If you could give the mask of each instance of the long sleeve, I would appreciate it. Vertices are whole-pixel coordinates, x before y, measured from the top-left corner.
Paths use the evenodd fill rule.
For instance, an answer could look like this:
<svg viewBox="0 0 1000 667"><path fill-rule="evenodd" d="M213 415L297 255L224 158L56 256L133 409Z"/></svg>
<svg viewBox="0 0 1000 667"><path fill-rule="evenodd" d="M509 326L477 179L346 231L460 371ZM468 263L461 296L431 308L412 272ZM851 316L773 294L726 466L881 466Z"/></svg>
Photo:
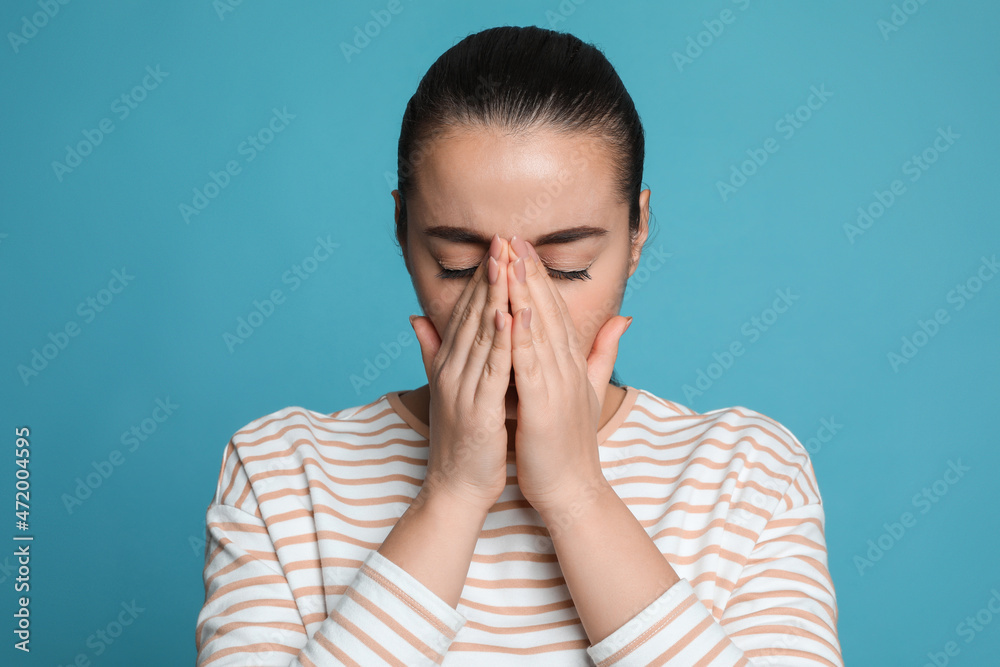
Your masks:
<svg viewBox="0 0 1000 667"><path fill-rule="evenodd" d="M300 607L279 562L265 524L259 517L231 506L212 502L206 513L205 603L197 619L196 638L198 667L205 665L216 667L251 664L302 667L387 664L404 665L439 665L459 629L464 625L466 618L405 571L376 551L371 551L344 594L311 636L307 634Z"/></svg>
<svg viewBox="0 0 1000 667"><path fill-rule="evenodd" d="M788 667L844 667L836 629L837 611L834 587L828 570L824 530L825 516L811 464L807 459L774 508L718 620L701 601L688 581L682 578L618 630L586 650L598 667L636 667L654 665L725 667L781 664Z"/></svg>

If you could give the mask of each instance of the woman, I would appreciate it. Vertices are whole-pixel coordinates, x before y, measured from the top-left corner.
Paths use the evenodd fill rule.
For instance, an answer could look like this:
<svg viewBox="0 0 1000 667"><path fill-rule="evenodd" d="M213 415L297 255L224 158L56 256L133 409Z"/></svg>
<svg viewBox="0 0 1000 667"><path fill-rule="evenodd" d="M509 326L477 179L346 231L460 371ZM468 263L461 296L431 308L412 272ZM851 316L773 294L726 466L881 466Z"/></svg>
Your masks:
<svg viewBox="0 0 1000 667"><path fill-rule="evenodd" d="M394 191L397 238L424 315L411 318L429 383L413 391L385 393L373 402L327 414L293 406L260 418L236 433L225 450L218 486L207 513L206 596L196 630L199 665L522 665L841 665L835 592L827 567L823 508L808 453L789 431L764 415L740 407L701 413L614 380L618 341L632 319L618 315L627 279L636 269L648 232L650 190L639 191L645 147L642 126L629 95L603 53L571 35L532 27L499 27L469 36L443 54L423 78L405 110L399 144L399 189Z"/></svg>

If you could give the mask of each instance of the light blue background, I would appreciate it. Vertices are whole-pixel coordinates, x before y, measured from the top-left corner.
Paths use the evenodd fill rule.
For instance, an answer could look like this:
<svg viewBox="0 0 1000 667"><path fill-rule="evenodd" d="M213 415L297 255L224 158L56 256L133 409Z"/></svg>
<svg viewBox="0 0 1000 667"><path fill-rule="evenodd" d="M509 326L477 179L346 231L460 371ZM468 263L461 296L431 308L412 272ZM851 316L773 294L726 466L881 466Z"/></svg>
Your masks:
<svg viewBox="0 0 1000 667"><path fill-rule="evenodd" d="M406 316L419 310L393 235L396 146L404 106L430 63L462 37L490 26L532 24L571 32L603 49L630 90L648 133L644 186L651 188L654 233L621 313L635 317L617 360L622 381L702 411L741 404L781 421L810 449L826 510L829 560L839 602L841 642L848 665L921 665L952 640L960 650L948 664L984 666L1000 650L1000 617L969 638L957 626L986 607L1000 580L996 484L1000 447L996 427L1000 280L989 280L960 311L947 295L1000 250L997 210L999 8L987 1L900 3L919 8L900 29L883 36L878 24L894 13L888 0L825 2L514 2L478 4L400 0L402 9L349 63L340 49L386 2L243 3L220 16L211 2L71 2L15 50L7 35L0 50L3 131L0 140L3 441L7 456L0 497L13 512L14 426L31 426L31 659L13 649L13 543L0 551L0 612L8 619L0 662L67 665L82 653L96 665L193 665L195 620L203 600L204 517L229 437L250 420L294 404L328 413L426 382L415 342L358 390L351 382L401 334L412 334ZM726 202L716 184L770 136L780 147ZM222 337L276 288L286 301L232 353ZM907 190L852 244L843 228L897 178ZM243 169L189 224L178 209L232 159ZM51 165L107 117L115 129L61 181ZM117 448L125 461L70 514L62 499ZM907 363L894 369L887 357L940 308L950 317ZM327 236L340 247L296 290L281 277ZM81 331L25 384L17 370L71 321ZM960 136L915 183L903 170L906 160L932 146L940 127ZM238 147L285 107L295 117L251 163ZM131 452L119 438L168 398L179 407ZM742 330L786 288L799 298L754 342ZM169 73L125 119L111 102L142 82L147 66ZM122 267L135 278L90 322L77 305L99 293ZM691 62L679 68L674 57L727 8L734 18ZM112 645L87 640L133 599L144 610ZM923 513L912 498L943 476L951 459L970 469ZM814 85L833 93L790 138L775 125L806 102ZM1 33L20 32L39 4L13 0L0 8ZM893 546L861 574L855 561L880 537ZM709 364L736 340L746 351L720 374ZM916 520L897 541L882 535L907 510ZM685 395L702 370L717 376L701 396ZM827 443L815 439L824 418L843 425ZM670 257L651 269L653 247Z"/></svg>

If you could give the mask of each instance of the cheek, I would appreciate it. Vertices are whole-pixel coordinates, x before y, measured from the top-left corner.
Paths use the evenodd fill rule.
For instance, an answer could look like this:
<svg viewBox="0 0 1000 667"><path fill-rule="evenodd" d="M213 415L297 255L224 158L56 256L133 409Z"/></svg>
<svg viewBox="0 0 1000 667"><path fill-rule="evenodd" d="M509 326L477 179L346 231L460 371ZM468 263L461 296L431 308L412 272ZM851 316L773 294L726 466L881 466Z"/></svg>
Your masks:
<svg viewBox="0 0 1000 667"><path fill-rule="evenodd" d="M464 287L467 281L456 280L452 281L442 280L431 274L422 273L413 280L417 298L423 312L432 322L439 335L443 335Z"/></svg>
<svg viewBox="0 0 1000 667"><path fill-rule="evenodd" d="M619 298L617 294L603 285L590 285L585 289L562 289L560 292L565 302L585 353L589 353L595 338L603 325L612 317L618 313L619 307Z"/></svg>

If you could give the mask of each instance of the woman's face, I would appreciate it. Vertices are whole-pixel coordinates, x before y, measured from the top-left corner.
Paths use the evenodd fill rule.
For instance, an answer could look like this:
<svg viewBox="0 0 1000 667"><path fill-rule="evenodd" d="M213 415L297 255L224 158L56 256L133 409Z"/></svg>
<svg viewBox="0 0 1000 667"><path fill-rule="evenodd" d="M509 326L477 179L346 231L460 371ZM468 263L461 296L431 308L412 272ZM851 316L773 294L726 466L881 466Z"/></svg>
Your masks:
<svg viewBox="0 0 1000 667"><path fill-rule="evenodd" d="M602 141L585 135L559 135L546 129L525 137L509 137L493 131L476 130L436 139L414 167L417 189L407 202L408 238L398 240L422 310L442 336L469 277L452 278L438 277L443 270L473 269L481 262L495 233L508 241L515 235L532 243L566 304L586 357L601 326L619 312L628 277L635 271L648 230L648 189L640 193L640 230L634 243L629 242L627 205L616 201L611 164ZM564 279L554 272L585 271L590 278ZM398 218L400 192L393 190Z"/></svg>

